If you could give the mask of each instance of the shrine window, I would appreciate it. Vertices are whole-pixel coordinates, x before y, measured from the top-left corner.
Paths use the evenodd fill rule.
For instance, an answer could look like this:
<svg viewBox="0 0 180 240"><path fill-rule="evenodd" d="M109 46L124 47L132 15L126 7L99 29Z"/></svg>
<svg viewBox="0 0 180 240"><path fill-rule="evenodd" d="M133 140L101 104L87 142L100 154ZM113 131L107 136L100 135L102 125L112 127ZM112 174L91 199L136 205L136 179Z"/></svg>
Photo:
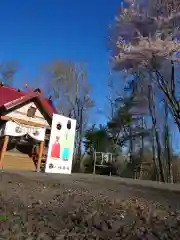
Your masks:
<svg viewBox="0 0 180 240"><path fill-rule="evenodd" d="M35 117L36 109L35 107L31 106L30 106L27 112L27 116L33 118Z"/></svg>

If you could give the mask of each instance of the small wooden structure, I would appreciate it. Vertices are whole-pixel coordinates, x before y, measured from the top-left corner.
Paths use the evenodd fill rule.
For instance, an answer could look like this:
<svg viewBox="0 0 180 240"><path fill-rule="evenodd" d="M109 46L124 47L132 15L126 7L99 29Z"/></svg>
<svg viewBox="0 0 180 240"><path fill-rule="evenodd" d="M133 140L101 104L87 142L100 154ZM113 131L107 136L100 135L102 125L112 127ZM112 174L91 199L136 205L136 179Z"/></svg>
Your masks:
<svg viewBox="0 0 180 240"><path fill-rule="evenodd" d="M46 156L45 152L47 147L48 147L49 137L53 113L56 113L56 109L54 108L52 103L50 99L46 99L39 88L34 90L26 88L26 91L23 91L5 86L0 82L0 169L27 170L34 170L39 171L41 167L41 158L45 163ZM36 155L34 150L36 145Z"/></svg>
<svg viewBox="0 0 180 240"><path fill-rule="evenodd" d="M94 154L94 163L93 174L96 174L96 167L107 168L109 169L109 175L110 177L112 173L111 172L111 165L113 160L112 153L96 152Z"/></svg>

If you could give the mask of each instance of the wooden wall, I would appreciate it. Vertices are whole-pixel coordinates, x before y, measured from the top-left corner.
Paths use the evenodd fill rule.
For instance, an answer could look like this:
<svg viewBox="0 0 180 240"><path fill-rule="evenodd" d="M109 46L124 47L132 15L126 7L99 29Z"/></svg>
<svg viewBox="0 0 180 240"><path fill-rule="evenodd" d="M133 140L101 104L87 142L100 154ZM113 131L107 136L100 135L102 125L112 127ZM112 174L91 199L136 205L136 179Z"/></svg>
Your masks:
<svg viewBox="0 0 180 240"><path fill-rule="evenodd" d="M28 170L32 171L36 170L34 163L31 157L30 158L27 154L23 154L11 152L6 152L3 162L3 169L12 170Z"/></svg>

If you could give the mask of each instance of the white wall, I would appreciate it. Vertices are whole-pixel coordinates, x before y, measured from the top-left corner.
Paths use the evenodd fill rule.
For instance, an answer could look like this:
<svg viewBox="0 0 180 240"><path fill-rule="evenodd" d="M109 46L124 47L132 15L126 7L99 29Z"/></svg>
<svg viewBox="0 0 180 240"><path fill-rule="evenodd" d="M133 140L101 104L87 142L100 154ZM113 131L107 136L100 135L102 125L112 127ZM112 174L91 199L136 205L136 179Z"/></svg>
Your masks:
<svg viewBox="0 0 180 240"><path fill-rule="evenodd" d="M30 102L32 103L29 103L5 115L7 116L16 118L21 119L28 121L29 121L42 124L45 126L49 127L49 124L48 123L34 102ZM29 108L30 107L32 107L30 106L37 108L35 115L35 117L34 118L30 117L27 116L27 112Z"/></svg>

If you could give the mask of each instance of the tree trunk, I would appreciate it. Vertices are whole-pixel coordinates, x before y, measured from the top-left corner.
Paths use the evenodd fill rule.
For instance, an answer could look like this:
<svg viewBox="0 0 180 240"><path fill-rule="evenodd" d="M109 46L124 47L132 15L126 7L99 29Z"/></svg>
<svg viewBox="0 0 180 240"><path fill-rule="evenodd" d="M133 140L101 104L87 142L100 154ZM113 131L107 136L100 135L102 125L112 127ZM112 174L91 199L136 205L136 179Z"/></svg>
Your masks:
<svg viewBox="0 0 180 240"><path fill-rule="evenodd" d="M164 78L159 71L156 71L156 80L157 82L159 87L164 94L167 102L170 107L171 112L175 122L176 123L179 130L180 132L180 106L178 98L176 96L176 84L175 73L175 69L173 61L171 63L171 75L170 84L166 84L168 83L164 80Z"/></svg>
<svg viewBox="0 0 180 240"><path fill-rule="evenodd" d="M152 87L150 84L148 93L149 97L149 109L151 116L153 126L153 130L155 135L156 144L157 148L157 156L159 168L160 180L163 182L165 182L164 173L163 171L163 167L161 159L161 152L162 154L161 146L160 142L159 137L157 126L156 115L155 110L154 93L152 89Z"/></svg>
<svg viewBox="0 0 180 240"><path fill-rule="evenodd" d="M141 148L140 153L141 157L141 161L143 161L144 155L144 137L142 132L141 141ZM144 131L144 118L142 115L141 120L141 126L143 133Z"/></svg>
<svg viewBox="0 0 180 240"><path fill-rule="evenodd" d="M78 149L77 153L79 161L81 160L82 150L82 139L83 125L82 127L83 123L82 121L83 119L83 115L82 117L83 113L83 109L81 108L79 112L80 117L79 121L79 125L78 138Z"/></svg>
<svg viewBox="0 0 180 240"><path fill-rule="evenodd" d="M159 181L159 172L158 167L156 161L156 156L155 141L155 133L154 128L153 126L152 141L151 139L152 143L152 150L153 158L154 168L155 172L156 180Z"/></svg>
<svg viewBox="0 0 180 240"><path fill-rule="evenodd" d="M165 155L167 167L167 181L169 182L173 181L172 180L171 172L172 174L171 167L171 161L170 144L169 128L168 123L168 106L166 98L165 97L164 104L165 116L164 133L164 139Z"/></svg>
<svg viewBox="0 0 180 240"><path fill-rule="evenodd" d="M132 126L129 126L129 130L130 140L129 145L130 143L129 147L129 151L130 163L132 167L132 175L134 179L134 172L135 166L133 156L133 143L132 130Z"/></svg>

